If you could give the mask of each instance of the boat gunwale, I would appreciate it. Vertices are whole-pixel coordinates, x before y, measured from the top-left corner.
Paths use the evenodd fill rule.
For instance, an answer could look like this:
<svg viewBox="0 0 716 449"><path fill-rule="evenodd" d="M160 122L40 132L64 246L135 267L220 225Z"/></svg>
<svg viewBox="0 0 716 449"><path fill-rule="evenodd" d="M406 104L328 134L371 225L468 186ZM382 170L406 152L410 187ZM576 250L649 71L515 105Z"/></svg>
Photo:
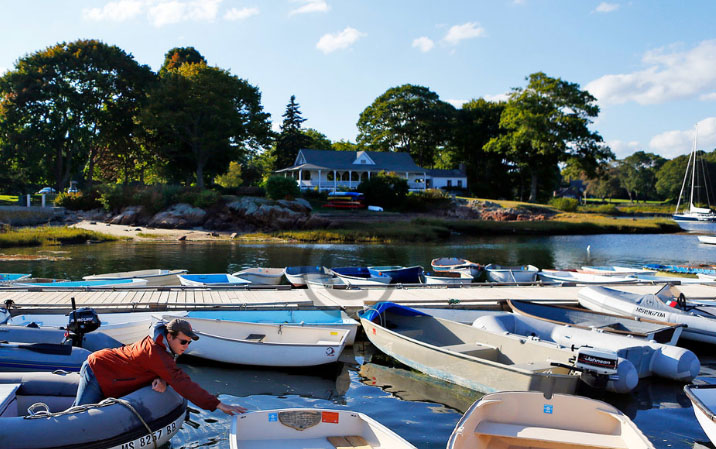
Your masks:
<svg viewBox="0 0 716 449"><path fill-rule="evenodd" d="M696 407L709 418L712 422L716 422L716 414L707 407L703 402L692 390L699 390L716 389L716 384L706 384L702 385L692 384L688 384L683 387L683 391L692 403L693 406Z"/></svg>

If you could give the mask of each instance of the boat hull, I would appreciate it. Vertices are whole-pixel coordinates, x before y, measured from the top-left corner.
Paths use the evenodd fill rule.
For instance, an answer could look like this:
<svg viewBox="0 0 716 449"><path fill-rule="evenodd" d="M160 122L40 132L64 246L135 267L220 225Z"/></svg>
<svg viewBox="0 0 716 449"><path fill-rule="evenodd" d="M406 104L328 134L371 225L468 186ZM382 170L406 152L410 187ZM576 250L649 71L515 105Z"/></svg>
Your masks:
<svg viewBox="0 0 716 449"><path fill-rule="evenodd" d="M267 285L280 285L283 278L284 270L279 268L250 268L233 273L233 275L251 282L252 284Z"/></svg>
<svg viewBox="0 0 716 449"><path fill-rule="evenodd" d="M537 276L538 270L536 267L530 265L514 267L503 267L490 264L485 267L487 280L491 282L502 283L530 283L535 282Z"/></svg>
<svg viewBox="0 0 716 449"><path fill-rule="evenodd" d="M125 272L109 273L96 275L92 275L83 277L84 280L108 280L131 279L142 279L146 281L146 286L151 287L176 286L180 285L178 275L185 274L188 270L181 269L175 270L151 269L149 270L141 270Z"/></svg>
<svg viewBox="0 0 716 449"><path fill-rule="evenodd" d="M716 445L716 416L713 415L716 411L716 385L688 385L684 387L684 391L689 399L692 403L694 412L697 420L708 437L712 444Z"/></svg>
<svg viewBox="0 0 716 449"><path fill-rule="evenodd" d="M320 409L311 408L309 409L287 409L258 411L235 416L232 421L229 437L231 449L265 449L270 448L293 449L318 448L344 448L353 447L383 449L417 449L384 426L367 416L353 411Z"/></svg>
<svg viewBox="0 0 716 449"><path fill-rule="evenodd" d="M276 324L253 323L195 318L183 317L192 324L193 330L201 337L189 346L185 354L216 361L235 364L290 367L313 366L336 362L346 343L347 330L339 329L322 329ZM165 321L171 320L174 316L164 316Z"/></svg>

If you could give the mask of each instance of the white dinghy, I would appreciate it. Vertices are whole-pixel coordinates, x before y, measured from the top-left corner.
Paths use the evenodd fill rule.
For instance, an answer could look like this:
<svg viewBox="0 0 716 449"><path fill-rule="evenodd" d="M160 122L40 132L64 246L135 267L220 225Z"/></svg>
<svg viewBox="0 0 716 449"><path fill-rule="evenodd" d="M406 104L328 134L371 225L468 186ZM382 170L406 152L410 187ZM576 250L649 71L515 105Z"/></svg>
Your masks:
<svg viewBox="0 0 716 449"><path fill-rule="evenodd" d="M487 275L487 280L491 282L504 283L528 283L535 282L539 268L532 265L516 266L502 266L493 264L489 264L484 268Z"/></svg>
<svg viewBox="0 0 716 449"><path fill-rule="evenodd" d="M289 367L312 366L336 362L345 345L349 330L294 326L279 324L255 323L198 318L182 317L190 322L193 329L201 338L191 343L185 353L194 356L216 361L237 364L268 366L284 366ZM164 315L163 319L169 321L177 316Z"/></svg>
<svg viewBox="0 0 716 449"><path fill-rule="evenodd" d="M611 405L600 401L578 396L558 394L547 396L540 392L528 391L510 392L506 391L487 395L473 405L459 421L448 442L447 449L521 449L544 448L575 449L655 449L651 443L628 417Z"/></svg>
<svg viewBox="0 0 716 449"><path fill-rule="evenodd" d="M229 438L231 449L267 449L271 448L294 449L415 449L415 447L387 428L364 414L351 411L305 408L307 409L287 409L260 411L234 416L232 422Z"/></svg>
<svg viewBox="0 0 716 449"><path fill-rule="evenodd" d="M541 280L547 283L591 284L630 284L639 282L636 277L628 277L624 275L612 275L606 276L598 274L576 272L572 271L548 270L543 270L537 274Z"/></svg>
<svg viewBox="0 0 716 449"><path fill-rule="evenodd" d="M82 277L85 280L110 280L133 279L144 279L149 287L166 286L179 286L179 281L177 276L188 272L184 269L149 269L147 270L141 270L100 274L91 275Z"/></svg>
<svg viewBox="0 0 716 449"><path fill-rule="evenodd" d="M253 284L264 285L279 285L283 279L284 273L284 268L270 268L256 267L254 268L249 268L233 273L233 276L249 281Z"/></svg>
<svg viewBox="0 0 716 449"><path fill-rule="evenodd" d="M588 287L581 289L578 293L578 301L583 307L600 312L617 314L641 318L643 317L680 324L684 324L687 326L682 332L681 338L710 343L716 343L716 316L705 308L695 304L689 304L682 294L678 294L672 290L672 286L666 285L656 294L637 294L605 287Z"/></svg>
<svg viewBox="0 0 716 449"><path fill-rule="evenodd" d="M433 274L426 273L420 278L420 282L427 285L461 285L473 283L474 277L468 272L464 271L446 272L437 271Z"/></svg>
<svg viewBox="0 0 716 449"><path fill-rule="evenodd" d="M694 412L697 420L708 437L712 444L716 445L716 385L710 384L705 384L701 385L685 385L684 391L689 399L692 403Z"/></svg>

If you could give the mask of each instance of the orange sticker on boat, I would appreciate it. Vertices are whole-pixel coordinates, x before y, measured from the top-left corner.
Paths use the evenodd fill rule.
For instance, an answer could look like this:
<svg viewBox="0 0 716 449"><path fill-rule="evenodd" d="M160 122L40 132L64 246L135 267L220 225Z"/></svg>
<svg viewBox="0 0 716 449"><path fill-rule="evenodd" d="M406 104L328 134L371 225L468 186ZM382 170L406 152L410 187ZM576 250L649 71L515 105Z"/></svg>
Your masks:
<svg viewBox="0 0 716 449"><path fill-rule="evenodd" d="M322 422L327 423L338 423L339 421L339 413L335 412L322 412Z"/></svg>
<svg viewBox="0 0 716 449"><path fill-rule="evenodd" d="M376 333L376 329L374 328L372 328L372 331L375 336Z"/></svg>

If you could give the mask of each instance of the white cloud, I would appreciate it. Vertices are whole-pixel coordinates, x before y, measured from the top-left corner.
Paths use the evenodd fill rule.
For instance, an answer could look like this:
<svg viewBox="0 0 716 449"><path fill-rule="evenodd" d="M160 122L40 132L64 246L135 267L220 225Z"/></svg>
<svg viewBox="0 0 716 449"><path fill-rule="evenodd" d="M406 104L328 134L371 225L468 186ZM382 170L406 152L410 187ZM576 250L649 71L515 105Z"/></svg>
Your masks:
<svg viewBox="0 0 716 449"><path fill-rule="evenodd" d="M620 5L615 3L602 2L595 8L594 12L603 13L609 13L615 11L619 9Z"/></svg>
<svg viewBox="0 0 716 449"><path fill-rule="evenodd" d="M422 52L427 52L431 50L434 46L434 42L428 37L423 36L413 40L412 47L418 48Z"/></svg>
<svg viewBox="0 0 716 449"><path fill-rule="evenodd" d="M259 15L259 8L253 7L241 8L243 9L232 8L224 14L224 18L231 21L242 20L255 15Z"/></svg>
<svg viewBox="0 0 716 449"><path fill-rule="evenodd" d="M464 104L468 102L470 100L456 99L448 99L444 100L448 103L449 103L455 107L456 108L461 108Z"/></svg>
<svg viewBox="0 0 716 449"><path fill-rule="evenodd" d="M652 138L649 146L650 150L666 157L672 158L683 154L687 154L692 148L695 134L695 128L684 130L677 130L667 131L657 135ZM716 148L716 117L709 117L698 122L696 128L698 129L697 142L697 149L710 151Z"/></svg>
<svg viewBox="0 0 716 449"><path fill-rule="evenodd" d="M357 41L360 38L367 35L351 27L346 27L342 32L332 34L328 33L322 36L316 45L317 48L326 54L330 53L337 50L347 48Z"/></svg>
<svg viewBox="0 0 716 449"><path fill-rule="evenodd" d="M502 94L490 95L484 95L484 99L491 102L505 102L509 100L509 93L500 93Z"/></svg>
<svg viewBox="0 0 716 449"><path fill-rule="evenodd" d="M634 153L643 149L638 141L630 141L628 142L620 140L614 140L606 142L606 143L610 148L615 155L617 159L622 159Z"/></svg>
<svg viewBox="0 0 716 449"><path fill-rule="evenodd" d="M142 13L145 5L145 1L137 0L121 0L105 4L102 8L86 8L82 10L82 15L85 20L96 21L102 21L106 20L118 22L126 21L135 17Z"/></svg>
<svg viewBox="0 0 716 449"><path fill-rule="evenodd" d="M707 93L700 95L699 99L703 101L716 101L716 92L709 92L711 93Z"/></svg>
<svg viewBox="0 0 716 449"><path fill-rule="evenodd" d="M486 33L485 29L475 22L470 22L460 25L455 25L450 28L443 39L447 44L456 45L463 40L484 36Z"/></svg>
<svg viewBox="0 0 716 449"><path fill-rule="evenodd" d="M632 101L642 104L656 104L678 99L698 97L705 94L709 96L716 88L716 40L707 40L690 50L683 51L660 49L647 52L642 58L645 69L631 73L606 75L587 84L586 89L595 96L604 104L618 104Z"/></svg>
<svg viewBox="0 0 716 449"><path fill-rule="evenodd" d="M156 27L188 21L200 21L211 22L217 17L220 4L224 0L119 0L106 3L102 8L87 8L82 11L83 19L93 21L112 21L119 22L129 20L141 15L146 15L147 19Z"/></svg>
<svg viewBox="0 0 716 449"><path fill-rule="evenodd" d="M293 0L298 2L303 3L303 6L293 10L289 13L290 15L307 13L320 12L326 12L331 9L325 0Z"/></svg>

